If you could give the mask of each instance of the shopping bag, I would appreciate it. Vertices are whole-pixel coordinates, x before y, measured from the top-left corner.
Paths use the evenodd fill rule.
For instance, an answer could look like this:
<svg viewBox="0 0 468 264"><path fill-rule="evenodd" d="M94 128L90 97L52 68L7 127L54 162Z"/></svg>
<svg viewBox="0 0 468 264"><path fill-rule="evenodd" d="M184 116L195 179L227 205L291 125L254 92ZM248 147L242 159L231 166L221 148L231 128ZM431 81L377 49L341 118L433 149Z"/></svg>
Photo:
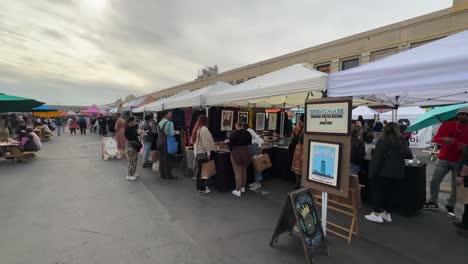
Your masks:
<svg viewBox="0 0 468 264"><path fill-rule="evenodd" d="M463 186L464 185L461 185L457 187L457 202L461 203L462 204L468 204L468 188Z"/></svg>
<svg viewBox="0 0 468 264"><path fill-rule="evenodd" d="M202 163L201 178L202 179L208 179L213 176L216 175L216 168L215 161L213 160L212 160Z"/></svg>
<svg viewBox="0 0 468 264"><path fill-rule="evenodd" d="M159 161L157 161L153 163L152 168L153 172L159 172Z"/></svg>
<svg viewBox="0 0 468 264"><path fill-rule="evenodd" d="M264 153L266 154L257 155L252 158L252 161L256 172L262 172L267 169L272 167L272 164L270 159L268 153Z"/></svg>
<svg viewBox="0 0 468 264"><path fill-rule="evenodd" d="M159 151L155 150L156 151L151 151L150 157L150 161L154 162L159 161L160 157L160 155Z"/></svg>

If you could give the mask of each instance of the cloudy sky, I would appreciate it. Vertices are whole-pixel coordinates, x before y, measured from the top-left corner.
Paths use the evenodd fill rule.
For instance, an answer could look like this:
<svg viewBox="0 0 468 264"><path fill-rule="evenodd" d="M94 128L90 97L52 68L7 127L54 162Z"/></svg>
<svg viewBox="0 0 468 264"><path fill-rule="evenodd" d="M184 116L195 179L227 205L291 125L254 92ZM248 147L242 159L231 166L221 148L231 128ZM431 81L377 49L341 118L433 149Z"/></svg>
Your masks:
<svg viewBox="0 0 468 264"><path fill-rule="evenodd" d="M196 79L198 68L217 64L224 71L298 50L452 6L452 0L352 0L162 0L0 0L1 11L0 16L0 92L39 99L50 104L88 105L109 103L131 94L140 95Z"/></svg>

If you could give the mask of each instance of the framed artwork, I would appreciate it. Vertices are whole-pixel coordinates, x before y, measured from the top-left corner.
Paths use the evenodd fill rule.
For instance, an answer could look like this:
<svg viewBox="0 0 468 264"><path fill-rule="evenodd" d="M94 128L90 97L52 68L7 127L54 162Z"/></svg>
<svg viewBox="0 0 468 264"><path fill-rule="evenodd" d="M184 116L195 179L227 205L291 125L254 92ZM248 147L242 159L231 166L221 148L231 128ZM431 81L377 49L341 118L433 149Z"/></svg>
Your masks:
<svg viewBox="0 0 468 264"><path fill-rule="evenodd" d="M247 112L243 112L239 111L238 114L238 120L243 119L241 118L245 119L246 122L249 123L248 116L249 113Z"/></svg>
<svg viewBox="0 0 468 264"><path fill-rule="evenodd" d="M269 113L268 124L268 130L276 130L277 126L277 121L278 113Z"/></svg>
<svg viewBox="0 0 468 264"><path fill-rule="evenodd" d="M341 162L340 157L341 157L342 145L341 143L329 142L313 140L309 140L309 158L307 166L307 180L310 181L321 184L337 188L339 188L339 178Z"/></svg>
<svg viewBox="0 0 468 264"><path fill-rule="evenodd" d="M340 101L330 101L322 102L318 101L312 102L306 102L305 107L305 125L306 129L305 132L311 134L321 134L344 135L350 135L351 125L351 114L352 100L342 100Z"/></svg>
<svg viewBox="0 0 468 264"><path fill-rule="evenodd" d="M266 113L256 113L256 124L255 128L257 131L261 131L265 130L265 125Z"/></svg>
<svg viewBox="0 0 468 264"><path fill-rule="evenodd" d="M232 111L223 110L222 112L221 121L221 131L232 131L233 129L233 116L234 112Z"/></svg>

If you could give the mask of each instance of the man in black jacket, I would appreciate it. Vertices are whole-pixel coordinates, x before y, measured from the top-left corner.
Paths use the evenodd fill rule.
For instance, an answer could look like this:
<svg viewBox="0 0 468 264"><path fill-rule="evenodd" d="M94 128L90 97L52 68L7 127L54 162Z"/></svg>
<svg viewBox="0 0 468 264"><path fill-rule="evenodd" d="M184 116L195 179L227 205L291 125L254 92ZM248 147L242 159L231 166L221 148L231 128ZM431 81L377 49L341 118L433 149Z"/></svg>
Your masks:
<svg viewBox="0 0 468 264"><path fill-rule="evenodd" d="M460 176L457 177L457 186L464 185L465 188L468 188L468 147L465 147L462 158L463 163L463 167L461 171ZM454 222L454 225L459 228L458 233L460 235L464 237L468 238L468 204L464 204L464 213L461 222Z"/></svg>

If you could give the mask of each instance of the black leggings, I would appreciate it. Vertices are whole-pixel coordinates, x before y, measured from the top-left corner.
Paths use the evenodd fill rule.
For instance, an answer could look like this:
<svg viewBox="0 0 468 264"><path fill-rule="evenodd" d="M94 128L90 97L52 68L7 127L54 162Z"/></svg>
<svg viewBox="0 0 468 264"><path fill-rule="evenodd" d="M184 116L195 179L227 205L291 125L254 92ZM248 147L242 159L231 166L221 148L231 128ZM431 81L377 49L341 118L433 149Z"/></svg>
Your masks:
<svg viewBox="0 0 468 264"><path fill-rule="evenodd" d="M86 134L86 127L84 126L80 126L80 130L81 134L87 135Z"/></svg>
<svg viewBox="0 0 468 264"><path fill-rule="evenodd" d="M395 181L390 179L385 179L377 177L372 179L371 180L372 199L373 211L377 213L381 213L384 211L389 211L389 201L391 188Z"/></svg>
<svg viewBox="0 0 468 264"><path fill-rule="evenodd" d="M71 128L70 130L71 134L76 134L76 128Z"/></svg>

